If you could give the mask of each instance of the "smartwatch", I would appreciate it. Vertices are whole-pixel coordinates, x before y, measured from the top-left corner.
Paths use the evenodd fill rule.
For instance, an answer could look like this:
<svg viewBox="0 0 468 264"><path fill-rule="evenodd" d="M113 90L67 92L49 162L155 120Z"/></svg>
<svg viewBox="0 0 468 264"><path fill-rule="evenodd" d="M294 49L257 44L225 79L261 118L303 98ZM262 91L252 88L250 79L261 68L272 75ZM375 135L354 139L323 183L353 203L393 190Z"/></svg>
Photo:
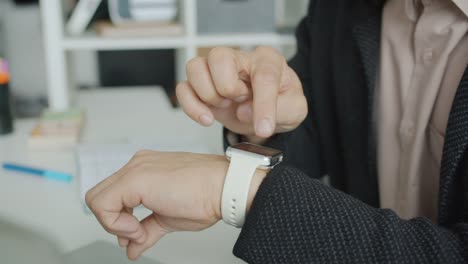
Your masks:
<svg viewBox="0 0 468 264"><path fill-rule="evenodd" d="M221 207L222 211L222 218L226 223L236 227L242 227L244 223L245 219L247 200L251 182L257 168L258 169L268 170L279 164L283 159L283 155L282 151L249 143L240 143L235 145L228 147L226 151L226 156L230 163L225 180L222 195Z"/></svg>

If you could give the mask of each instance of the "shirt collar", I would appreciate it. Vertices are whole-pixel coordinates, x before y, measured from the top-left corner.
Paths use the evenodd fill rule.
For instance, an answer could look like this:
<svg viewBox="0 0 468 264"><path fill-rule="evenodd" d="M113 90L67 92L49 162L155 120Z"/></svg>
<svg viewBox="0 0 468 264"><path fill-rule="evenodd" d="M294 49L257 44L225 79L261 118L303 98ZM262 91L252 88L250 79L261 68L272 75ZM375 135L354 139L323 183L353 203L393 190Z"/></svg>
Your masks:
<svg viewBox="0 0 468 264"><path fill-rule="evenodd" d="M421 0L405 0L405 11L408 18L412 21L416 21L422 9L422 5Z"/></svg>
<svg viewBox="0 0 468 264"><path fill-rule="evenodd" d="M423 7L424 7L423 0L405 0L405 10L407 17L413 21L416 21ZM468 19L468 1L466 0L444 0L447 1L452 1L465 15ZM438 1L436 0L429 0L432 1Z"/></svg>

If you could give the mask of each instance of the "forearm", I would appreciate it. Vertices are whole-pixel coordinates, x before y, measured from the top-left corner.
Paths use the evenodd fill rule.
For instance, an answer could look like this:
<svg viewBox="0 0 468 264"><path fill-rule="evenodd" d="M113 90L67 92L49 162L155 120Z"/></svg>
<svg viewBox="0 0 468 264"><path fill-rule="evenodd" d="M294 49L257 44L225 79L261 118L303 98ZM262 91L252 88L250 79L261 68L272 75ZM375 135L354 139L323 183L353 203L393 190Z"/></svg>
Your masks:
<svg viewBox="0 0 468 264"><path fill-rule="evenodd" d="M421 218L405 221L399 218L392 211L372 208L349 196L311 179L295 169L285 167L275 169L266 177L257 193L243 229L234 249L234 254L250 263L333 263L337 262L366 263L405 263L409 262L428 263L463 263L466 259L466 232L462 228L456 233L435 225L425 219ZM460 223L463 228L467 223Z"/></svg>

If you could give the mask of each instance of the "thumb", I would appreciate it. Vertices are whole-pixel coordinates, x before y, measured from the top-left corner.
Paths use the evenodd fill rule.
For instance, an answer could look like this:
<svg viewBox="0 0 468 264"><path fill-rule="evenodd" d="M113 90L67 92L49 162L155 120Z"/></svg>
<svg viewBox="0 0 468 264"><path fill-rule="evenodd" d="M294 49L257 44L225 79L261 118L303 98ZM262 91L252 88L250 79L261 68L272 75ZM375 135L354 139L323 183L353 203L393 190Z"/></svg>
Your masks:
<svg viewBox="0 0 468 264"><path fill-rule="evenodd" d="M129 259L134 260L138 259L144 251L151 247L163 237L168 231L161 226L156 219L157 215L153 213L141 221L141 224L146 232L146 240L141 243L135 242L137 241L132 241L128 244L127 249L127 255Z"/></svg>
<svg viewBox="0 0 468 264"><path fill-rule="evenodd" d="M139 205L141 200L137 195L127 195L129 192L124 191L124 186L119 180L118 183L112 184L104 190L99 193L92 199L88 199L88 206L101 224L109 233L129 239L140 241L145 241L146 232L145 231L136 217L132 215L132 210L127 208L133 208Z"/></svg>

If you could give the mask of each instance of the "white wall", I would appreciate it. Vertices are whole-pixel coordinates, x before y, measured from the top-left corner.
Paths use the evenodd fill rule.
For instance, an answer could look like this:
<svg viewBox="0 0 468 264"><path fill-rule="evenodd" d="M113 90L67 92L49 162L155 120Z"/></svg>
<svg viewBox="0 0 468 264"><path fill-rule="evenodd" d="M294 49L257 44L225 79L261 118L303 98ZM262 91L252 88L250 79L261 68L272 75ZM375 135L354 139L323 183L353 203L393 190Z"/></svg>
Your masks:
<svg viewBox="0 0 468 264"><path fill-rule="evenodd" d="M5 7L6 2L4 1L6 0L0 0L0 54L3 54L5 50L4 43L4 32L2 20L3 15Z"/></svg>
<svg viewBox="0 0 468 264"><path fill-rule="evenodd" d="M309 0L294 0L290 1L284 0L276 0L276 13L277 11L276 17L278 26L296 26L298 22L302 19L302 17L306 15L308 6Z"/></svg>
<svg viewBox="0 0 468 264"><path fill-rule="evenodd" d="M43 47L41 35L41 27L40 18L37 6L33 6L29 5L18 8L11 4L6 4L3 14L3 21L5 41L5 54L9 61L11 76L11 86L14 93L22 95L38 96L46 94L45 69Z"/></svg>
<svg viewBox="0 0 468 264"><path fill-rule="evenodd" d="M16 6L8 1L0 0L0 21L3 21L4 51L6 56L9 60L11 73L11 85L13 93L27 97L32 97L45 96L47 92L45 73L45 66L42 33L39 7L35 5ZM94 53L84 51L71 54L73 63L72 67L74 71L73 75L80 84L94 86L98 84L98 77L96 61L96 57Z"/></svg>

